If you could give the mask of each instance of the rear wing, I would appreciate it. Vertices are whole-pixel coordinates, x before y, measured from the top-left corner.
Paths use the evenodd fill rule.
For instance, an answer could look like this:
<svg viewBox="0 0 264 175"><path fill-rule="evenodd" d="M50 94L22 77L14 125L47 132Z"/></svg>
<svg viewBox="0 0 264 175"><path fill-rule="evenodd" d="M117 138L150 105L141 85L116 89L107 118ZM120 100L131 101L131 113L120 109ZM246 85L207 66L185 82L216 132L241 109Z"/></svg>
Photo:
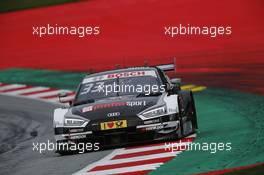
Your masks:
<svg viewBox="0 0 264 175"><path fill-rule="evenodd" d="M164 71L174 71L175 73L176 69L176 58L174 58L173 61L173 63L166 64L158 65L156 67Z"/></svg>
<svg viewBox="0 0 264 175"><path fill-rule="evenodd" d="M176 72L176 58L174 58L173 61L173 63L167 64L157 65L156 67L160 69L165 72L168 71L172 71ZM180 86L181 84L181 78L174 78L170 79L166 74L165 76L167 76L167 77L173 85Z"/></svg>
<svg viewBox="0 0 264 175"><path fill-rule="evenodd" d="M165 71L175 71L175 65L173 64L164 64L163 65L159 65L155 66L162 70Z"/></svg>
<svg viewBox="0 0 264 175"><path fill-rule="evenodd" d="M144 66L141 67L156 67L162 70L163 71L172 71L176 72L176 58L173 58L173 62L171 63L166 64L154 65L149 66L148 63L149 62L145 60L144 62ZM120 69L122 66L119 65L121 64L116 64L115 67L115 69ZM131 68L142 68L137 66L135 67L128 67Z"/></svg>

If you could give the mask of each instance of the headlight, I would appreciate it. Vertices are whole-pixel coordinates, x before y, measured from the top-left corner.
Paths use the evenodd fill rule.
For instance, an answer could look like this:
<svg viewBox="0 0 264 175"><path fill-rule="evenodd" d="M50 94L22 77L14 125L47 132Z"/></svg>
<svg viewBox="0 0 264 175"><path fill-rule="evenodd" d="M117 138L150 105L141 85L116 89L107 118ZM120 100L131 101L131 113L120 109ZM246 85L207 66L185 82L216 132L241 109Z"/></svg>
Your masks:
<svg viewBox="0 0 264 175"><path fill-rule="evenodd" d="M65 118L64 122L65 126L81 126L86 122L84 120L80 119L69 118Z"/></svg>
<svg viewBox="0 0 264 175"><path fill-rule="evenodd" d="M163 106L161 107L160 107L150 110L146 112L142 113L142 117L143 116L147 118L149 118L162 115L166 113L166 108L167 107Z"/></svg>

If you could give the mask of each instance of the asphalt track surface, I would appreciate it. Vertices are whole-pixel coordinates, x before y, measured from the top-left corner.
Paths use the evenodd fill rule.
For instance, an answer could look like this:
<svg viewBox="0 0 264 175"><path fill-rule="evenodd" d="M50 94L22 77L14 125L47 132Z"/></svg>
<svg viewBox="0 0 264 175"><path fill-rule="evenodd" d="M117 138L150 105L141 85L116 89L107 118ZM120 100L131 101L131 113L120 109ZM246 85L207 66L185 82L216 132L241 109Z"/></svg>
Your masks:
<svg viewBox="0 0 264 175"><path fill-rule="evenodd" d="M65 156L60 156L53 151L47 151L41 154L37 151L33 151L33 142L43 142L47 143L47 139L52 140L54 139L52 123L52 112L56 105L36 100L0 95L0 131L1 135L0 140L0 175L24 175L33 174L37 175L52 174L71 174L81 169L92 162L96 161L109 154L112 150L106 150L98 152L94 152L87 154L80 154ZM36 130L38 134L38 137L31 136Z"/></svg>

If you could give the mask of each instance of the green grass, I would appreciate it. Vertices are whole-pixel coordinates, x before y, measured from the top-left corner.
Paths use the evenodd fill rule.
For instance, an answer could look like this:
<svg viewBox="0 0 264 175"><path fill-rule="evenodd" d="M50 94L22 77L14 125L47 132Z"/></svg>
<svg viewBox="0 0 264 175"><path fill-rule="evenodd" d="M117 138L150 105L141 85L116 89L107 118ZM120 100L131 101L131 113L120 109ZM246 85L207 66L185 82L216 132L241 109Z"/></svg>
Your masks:
<svg viewBox="0 0 264 175"><path fill-rule="evenodd" d="M228 151L218 151L213 154L209 151L195 150L185 151L172 160L161 166L156 170L150 173L149 175L187 175L233 168L264 162L264 132L263 128L264 120L263 116L264 106L264 97L251 94L243 93L234 90L216 89L208 88L207 90L194 94L196 103L199 129L194 143L232 143L232 149Z"/></svg>
<svg viewBox="0 0 264 175"><path fill-rule="evenodd" d="M58 88L64 89L75 90L83 78L88 73L72 72L66 72L47 70L24 69L16 69L12 68L14 69L9 69L0 71L0 82L10 84L14 84L14 83L30 85L35 86L44 86Z"/></svg>
<svg viewBox="0 0 264 175"><path fill-rule="evenodd" d="M80 0L1 0L0 3L0 13L5 12L20 10L24 9L40 7L45 6L47 6L59 4L71 2L75 2Z"/></svg>
<svg viewBox="0 0 264 175"><path fill-rule="evenodd" d="M226 173L223 175L260 175L264 173L264 164L254 167L246 169L240 170L236 170L232 172Z"/></svg>

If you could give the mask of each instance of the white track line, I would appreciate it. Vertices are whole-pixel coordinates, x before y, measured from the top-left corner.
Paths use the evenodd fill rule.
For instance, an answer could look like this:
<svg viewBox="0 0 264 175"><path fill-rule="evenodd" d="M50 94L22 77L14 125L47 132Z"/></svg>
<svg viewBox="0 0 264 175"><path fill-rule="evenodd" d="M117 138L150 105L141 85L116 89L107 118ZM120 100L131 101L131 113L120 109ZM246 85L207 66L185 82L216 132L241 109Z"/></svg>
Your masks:
<svg viewBox="0 0 264 175"><path fill-rule="evenodd" d="M148 160L150 161L154 159L159 158L175 157L183 151L181 151L167 152L155 154L148 155L144 156L133 157L127 158L117 159L111 160L117 155L119 155L125 152L125 151L136 152L135 150L137 149L137 151L141 151L145 148L140 147L140 148L125 149L125 148L116 149L111 153L105 157L98 161L91 164L87 166L75 173L73 174L76 175L87 175L87 171L90 174L94 174L95 171L90 172L89 171L98 166L115 165L115 164L126 163L141 161ZM196 134L194 134L187 137L188 138L192 138L196 137ZM190 141L186 142L181 142L187 144L188 144L192 142L193 141ZM134 172L139 170L136 169L130 172ZM157 146L156 146L157 149L161 147ZM150 146L146 145L147 148L150 148L148 147ZM169 142L172 143L176 143L174 142ZM102 169L101 172L104 172ZM165 151L165 146L164 149ZM129 151L132 150L134 151ZM125 166L124 169L126 168ZM148 169L143 169L146 170Z"/></svg>
<svg viewBox="0 0 264 175"><path fill-rule="evenodd" d="M112 152L101 159L86 166L80 170L72 174L75 175L82 175L86 173L88 171L101 164L98 163L102 162L106 162L114 157L119 151L125 149L123 148L118 148L120 149L116 149L112 151Z"/></svg>
<svg viewBox="0 0 264 175"><path fill-rule="evenodd" d="M149 170L153 170L157 168L161 165L163 164L161 163L156 163L152 164L148 164L136 166L127 167L117 168L107 170L95 171L88 172L83 175L108 175L122 173L126 173L138 171Z"/></svg>
<svg viewBox="0 0 264 175"><path fill-rule="evenodd" d="M181 153L181 151L175 152L163 153L152 155L143 156L137 157L128 158L112 160L111 159L117 155L122 150L124 150L124 148L119 148L121 149L116 149L111 153L105 157L98 161L91 164L87 166L72 175L86 175L88 171L98 166L112 165L116 164L134 162L146 160L150 160L158 158L174 157L179 154ZM133 172L138 170L133 169ZM89 173L91 174L95 171L93 171ZM126 168L128 167L123 167ZM148 169L143 169L146 170Z"/></svg>
<svg viewBox="0 0 264 175"><path fill-rule="evenodd" d="M148 146L140 148L130 149L125 149L119 152L121 153L118 154L127 154L140 152L149 151L155 150L164 149L164 152L168 152L168 147L166 151L165 148L166 150L165 142L163 145L155 146ZM189 144L191 142L182 142L181 144L176 142L171 142L169 143L174 145L172 146L176 146L174 147L181 145L181 146L185 146Z"/></svg>
<svg viewBox="0 0 264 175"><path fill-rule="evenodd" d="M97 162L96 166L108 165L112 165L116 164L132 162L148 160L150 160L154 159L159 158L174 157L182 152L183 151L176 151L174 152L168 152L156 154L146 155L147 156L142 156L127 158L120 159L108 160L104 160Z"/></svg>
<svg viewBox="0 0 264 175"><path fill-rule="evenodd" d="M14 95L19 95L25 93L30 93L43 90L50 89L46 87L28 87L30 88L14 91L10 92L6 92L7 94Z"/></svg>
<svg viewBox="0 0 264 175"><path fill-rule="evenodd" d="M195 139L196 135L197 134L194 134L190 135L184 138L191 138Z"/></svg>
<svg viewBox="0 0 264 175"><path fill-rule="evenodd" d="M18 88L26 87L26 85L16 84L9 84L11 85L7 85L0 87L0 91L9 90L13 89Z"/></svg>

